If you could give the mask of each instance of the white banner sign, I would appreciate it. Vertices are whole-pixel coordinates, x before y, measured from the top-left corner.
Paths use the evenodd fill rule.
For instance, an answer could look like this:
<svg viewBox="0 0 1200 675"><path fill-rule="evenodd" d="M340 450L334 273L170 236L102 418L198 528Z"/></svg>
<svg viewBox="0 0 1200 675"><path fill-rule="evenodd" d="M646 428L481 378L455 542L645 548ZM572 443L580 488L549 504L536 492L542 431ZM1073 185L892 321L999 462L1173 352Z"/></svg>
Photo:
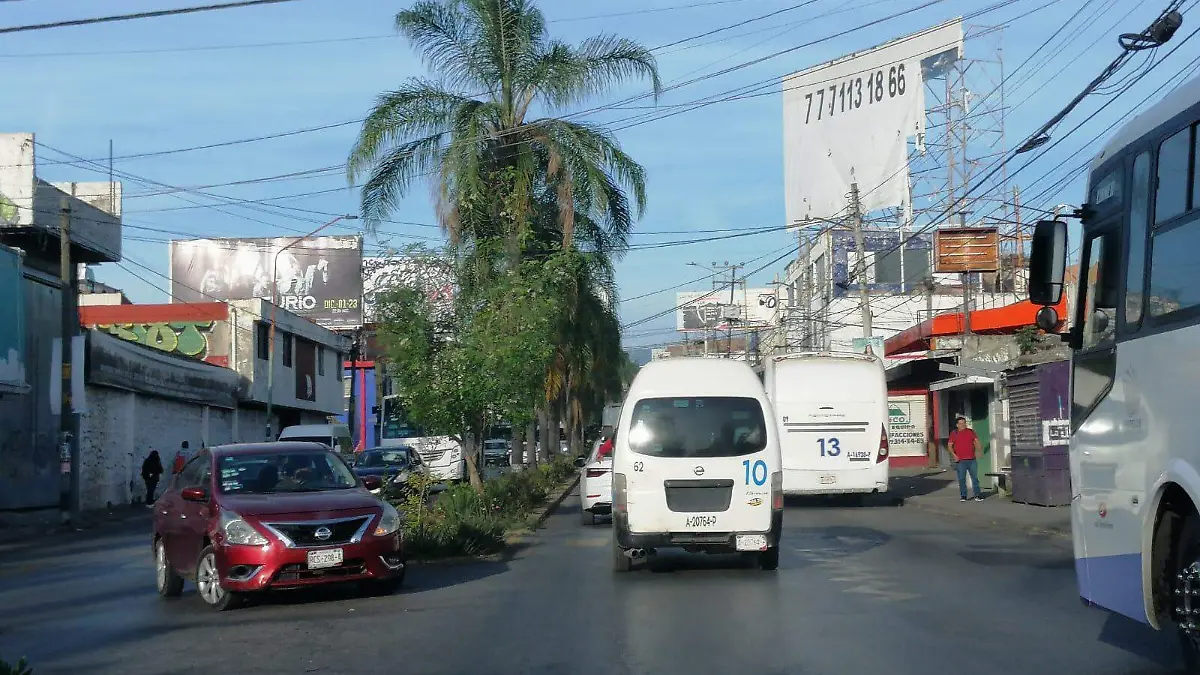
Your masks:
<svg viewBox="0 0 1200 675"><path fill-rule="evenodd" d="M908 139L923 138L925 117L924 68L933 69L945 59L961 54L963 38L961 18L786 77L783 82L786 215L791 226L810 218L838 218L846 215L851 184L857 182L863 213L887 207L908 206Z"/></svg>
<svg viewBox="0 0 1200 675"><path fill-rule="evenodd" d="M710 291L676 293L677 331L725 330L729 328L729 319L733 317L735 328L759 328L774 325L778 303L776 291L770 288L735 289L732 299L729 289L717 289Z"/></svg>

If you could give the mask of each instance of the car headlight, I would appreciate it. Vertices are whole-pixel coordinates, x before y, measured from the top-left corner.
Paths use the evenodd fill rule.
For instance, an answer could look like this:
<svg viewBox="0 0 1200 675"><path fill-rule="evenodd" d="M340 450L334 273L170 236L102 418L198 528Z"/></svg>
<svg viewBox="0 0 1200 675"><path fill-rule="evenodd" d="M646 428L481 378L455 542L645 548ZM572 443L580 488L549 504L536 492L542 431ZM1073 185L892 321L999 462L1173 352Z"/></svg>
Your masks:
<svg viewBox="0 0 1200 675"><path fill-rule="evenodd" d="M388 536L398 531L402 524L401 518L397 510L390 504L384 502L382 515L374 531L374 536Z"/></svg>
<svg viewBox="0 0 1200 675"><path fill-rule="evenodd" d="M222 510L220 520L220 527L227 543L235 545L256 546L261 546L269 543L268 539L235 513Z"/></svg>

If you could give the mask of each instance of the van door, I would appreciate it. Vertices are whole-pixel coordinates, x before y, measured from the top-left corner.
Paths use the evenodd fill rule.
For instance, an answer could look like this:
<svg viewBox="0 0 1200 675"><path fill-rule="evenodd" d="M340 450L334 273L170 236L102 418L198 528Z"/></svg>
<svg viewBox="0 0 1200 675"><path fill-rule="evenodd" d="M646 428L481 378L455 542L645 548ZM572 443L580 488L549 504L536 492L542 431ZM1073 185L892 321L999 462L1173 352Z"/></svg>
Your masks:
<svg viewBox="0 0 1200 675"><path fill-rule="evenodd" d="M763 406L754 397L695 397L681 396L638 400L633 409L626 441L631 465L626 468L629 531L636 533L739 532L765 532L771 527L771 474L779 469L767 453L769 437Z"/></svg>

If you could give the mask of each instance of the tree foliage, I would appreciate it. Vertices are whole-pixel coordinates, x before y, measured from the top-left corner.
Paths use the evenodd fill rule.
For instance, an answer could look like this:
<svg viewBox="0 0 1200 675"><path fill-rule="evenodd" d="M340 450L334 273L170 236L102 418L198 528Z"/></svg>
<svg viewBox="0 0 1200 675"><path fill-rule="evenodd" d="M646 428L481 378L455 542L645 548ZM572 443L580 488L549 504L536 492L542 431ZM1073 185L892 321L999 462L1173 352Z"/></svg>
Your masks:
<svg viewBox="0 0 1200 675"><path fill-rule="evenodd" d="M430 432L452 436L463 443L473 484L479 485L477 460L485 427L505 421L518 425L527 423L544 397L543 381L555 352L557 318L562 313L563 292L580 261L577 253L562 253L537 261L526 261L470 292L460 292L454 300L452 311L435 312L430 296L413 287L396 287L378 296L376 313L379 337L394 374L402 384L401 396L411 418ZM469 264L459 268L464 276L470 276Z"/></svg>

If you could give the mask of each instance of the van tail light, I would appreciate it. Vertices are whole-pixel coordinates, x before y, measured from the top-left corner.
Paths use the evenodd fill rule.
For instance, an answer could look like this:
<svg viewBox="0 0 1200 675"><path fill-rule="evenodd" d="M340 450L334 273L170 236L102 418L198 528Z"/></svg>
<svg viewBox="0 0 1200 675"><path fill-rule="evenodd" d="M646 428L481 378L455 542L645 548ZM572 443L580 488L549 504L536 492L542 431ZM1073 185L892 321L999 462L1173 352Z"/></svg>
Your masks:
<svg viewBox="0 0 1200 675"><path fill-rule="evenodd" d="M612 481L613 513L627 514L627 485L626 476L621 473L613 473Z"/></svg>
<svg viewBox="0 0 1200 675"><path fill-rule="evenodd" d="M609 469L604 469L590 468L586 470L586 476L589 478L595 478L603 476L609 472Z"/></svg>
<svg viewBox="0 0 1200 675"><path fill-rule="evenodd" d="M881 435L877 458L877 464L886 461L889 457L889 444L887 435L886 426L881 429Z"/></svg>
<svg viewBox="0 0 1200 675"><path fill-rule="evenodd" d="M783 510L784 506L783 481L783 475L781 471L772 472L771 479L771 506L773 510Z"/></svg>

